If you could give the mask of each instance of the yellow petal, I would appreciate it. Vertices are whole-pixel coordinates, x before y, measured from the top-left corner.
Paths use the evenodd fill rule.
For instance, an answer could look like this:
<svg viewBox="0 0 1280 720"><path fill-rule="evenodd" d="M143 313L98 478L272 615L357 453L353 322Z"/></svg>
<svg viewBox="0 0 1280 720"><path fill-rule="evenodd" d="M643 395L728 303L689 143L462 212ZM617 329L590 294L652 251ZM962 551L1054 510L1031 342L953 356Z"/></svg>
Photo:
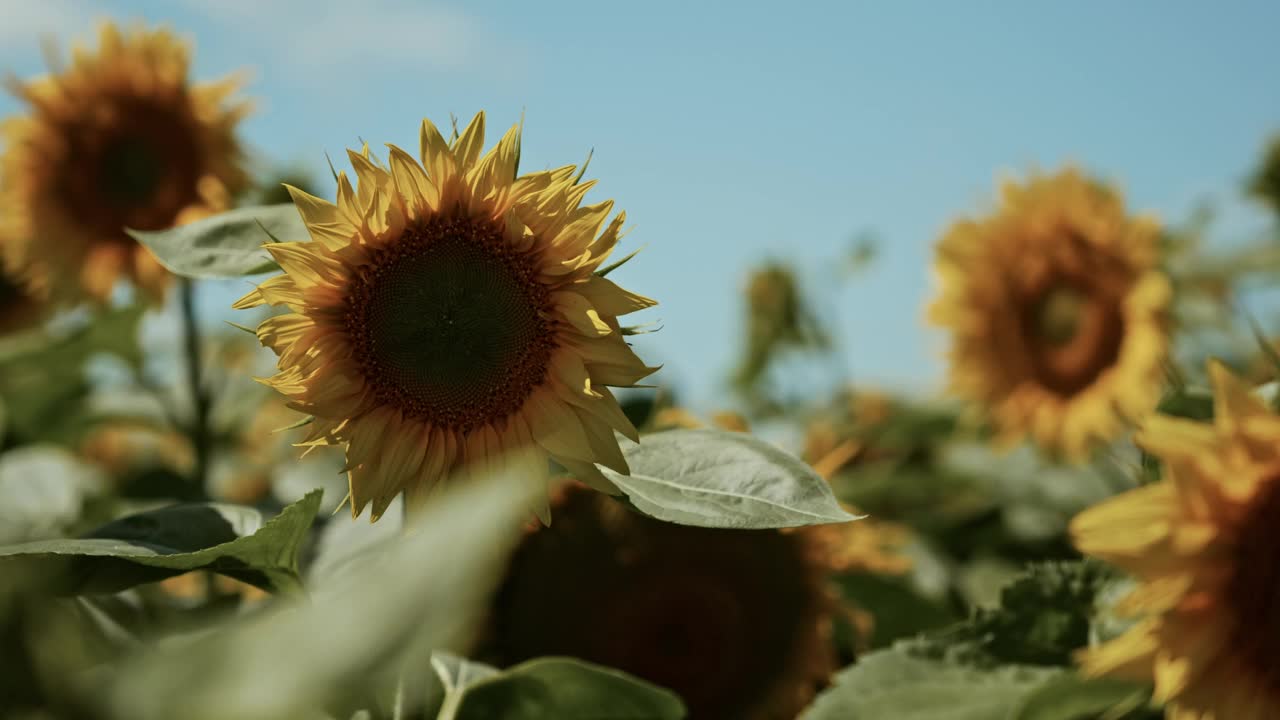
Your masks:
<svg viewBox="0 0 1280 720"><path fill-rule="evenodd" d="M356 228L341 212L337 206L305 192L295 187L286 184L285 186L313 240L331 250L338 250L350 244L356 235Z"/></svg>
<svg viewBox="0 0 1280 720"><path fill-rule="evenodd" d="M477 113L455 142L453 152L458 168L464 172L475 165L483 149L485 130L485 115L482 111Z"/></svg>
<svg viewBox="0 0 1280 720"><path fill-rule="evenodd" d="M531 393L525 405L525 414L533 439L556 458L570 458L585 461L595 461L592 448L580 421L569 406L543 388Z"/></svg>
<svg viewBox="0 0 1280 720"><path fill-rule="evenodd" d="M658 303L649 298L627 291L606 278L592 274L584 282L576 283L567 288L584 296L601 314L616 317L654 306Z"/></svg>
<svg viewBox="0 0 1280 720"><path fill-rule="evenodd" d="M1213 387L1215 425L1227 432L1233 432L1246 417L1253 415L1268 414L1268 410L1262 400L1254 396L1246 385L1232 374L1230 370L1220 362L1213 360L1209 362L1209 373Z"/></svg>
<svg viewBox="0 0 1280 720"><path fill-rule="evenodd" d="M512 127L503 137L475 166L468 175L469 183L474 190L474 198L500 204L500 195L509 190L516 179L516 170L520 139L520 130L518 125Z"/></svg>
<svg viewBox="0 0 1280 720"><path fill-rule="evenodd" d="M1177 506L1171 487L1163 482L1131 490L1085 510L1073 518L1070 524L1070 534L1077 548L1083 552L1117 564L1128 570L1154 561L1156 547L1169 540L1172 523L1177 520Z"/></svg>
<svg viewBox="0 0 1280 720"><path fill-rule="evenodd" d="M447 142L433 123L425 117L422 122L420 133L420 149L421 163L435 187L443 193L456 174L456 168L453 154Z"/></svg>
<svg viewBox="0 0 1280 720"><path fill-rule="evenodd" d="M388 145L389 157L392 178L396 188L404 200L407 206L420 212L438 208L439 198L438 192L421 166L405 151L393 145Z"/></svg>
<svg viewBox="0 0 1280 720"><path fill-rule="evenodd" d="M321 284L331 285L340 282L346 273L341 263L318 252L319 246L312 243L292 242L268 243L264 247L299 287L306 287Z"/></svg>
<svg viewBox="0 0 1280 720"><path fill-rule="evenodd" d="M565 291L551 293L552 300L560 316L569 322L575 329L588 337L600 337L612 333L612 328L602 319L597 311L586 298L575 292Z"/></svg>

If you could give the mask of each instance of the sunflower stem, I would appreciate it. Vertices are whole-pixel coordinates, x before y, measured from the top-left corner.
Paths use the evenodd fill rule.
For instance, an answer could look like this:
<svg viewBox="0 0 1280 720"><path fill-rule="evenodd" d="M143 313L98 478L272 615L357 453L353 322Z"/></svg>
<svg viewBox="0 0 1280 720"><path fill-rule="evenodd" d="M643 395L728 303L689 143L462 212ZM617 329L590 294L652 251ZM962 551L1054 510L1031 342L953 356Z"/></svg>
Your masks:
<svg viewBox="0 0 1280 720"><path fill-rule="evenodd" d="M180 291L188 383L193 405L193 413L190 425L190 433L195 459L192 482L197 495L204 496L209 464L210 443L209 422L210 398L204 385L201 352L201 340L195 301L195 286L193 281L183 277L180 282Z"/></svg>

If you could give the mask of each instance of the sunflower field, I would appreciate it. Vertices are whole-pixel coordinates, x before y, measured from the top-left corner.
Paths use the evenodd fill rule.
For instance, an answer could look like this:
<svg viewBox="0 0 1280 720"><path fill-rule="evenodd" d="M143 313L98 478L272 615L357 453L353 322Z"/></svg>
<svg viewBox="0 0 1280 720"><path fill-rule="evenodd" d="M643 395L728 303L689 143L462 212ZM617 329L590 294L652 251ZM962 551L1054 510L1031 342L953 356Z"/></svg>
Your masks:
<svg viewBox="0 0 1280 720"><path fill-rule="evenodd" d="M1280 262L1280 136L1257 143L1246 182L1226 190L1267 218L1267 231L1225 243L1209 207L1170 220L1147 211L1090 159L967 178L974 201L928 238L928 294L910 312L940 339L938 383L878 384L850 373L860 350L889 339L841 336L840 315L881 313L888 305L834 308L830 276L854 285L887 271L875 235L859 235L820 278L784 252L703 262L692 246L662 250L673 267L643 268L666 241L608 189L640 176L711 173L707 168L599 165L612 148L587 141L561 162L529 162L538 126L504 113L392 117L415 142L402 148L353 125L345 155L322 148L293 169L248 142L246 128L267 103L242 73L207 79L182 27L119 18L86 35L46 36L43 73L5 72L11 108L0 120L0 720L1266 720L1280 717L1280 487L1280 331L1267 313ZM720 334L655 353L653 338L703 322L733 322L730 369L697 368ZM739 289L718 321L680 317L689 304L719 304L686 278L730 274ZM737 153L798 154L787 139L806 125L796 125ZM744 197L731 213L783 217L808 211ZM331 7L319 1L284 51L297 54ZM338 113L344 92L322 77L313 86ZM614 103L611 91L590 87L582 103ZM664 311L669 295L697 299Z"/></svg>

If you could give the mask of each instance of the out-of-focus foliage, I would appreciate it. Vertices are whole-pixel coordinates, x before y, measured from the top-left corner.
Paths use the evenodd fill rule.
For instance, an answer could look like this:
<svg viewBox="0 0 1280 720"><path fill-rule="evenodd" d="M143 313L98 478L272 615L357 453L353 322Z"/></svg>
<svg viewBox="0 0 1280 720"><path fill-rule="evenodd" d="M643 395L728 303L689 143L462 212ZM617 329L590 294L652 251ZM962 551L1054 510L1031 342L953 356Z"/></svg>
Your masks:
<svg viewBox="0 0 1280 720"><path fill-rule="evenodd" d="M1242 698L1202 682L1229 657L1249 690L1274 656L1272 495L1260 490L1242 501L1245 478L1265 490L1280 396L1280 329L1262 294L1280 279L1280 139L1269 143L1246 189L1276 215L1256 237L1223 238L1211 205L1159 226L1125 212L1118 191L1070 170L1054 181L1007 185L992 215L958 221L939 244L938 274L963 291L934 310L977 356L1000 352L1001 363L952 366L952 391L975 380L1045 378L1044 358L1094 373L1072 389L1008 390L1022 422L1015 443L993 418L995 399L851 381L840 325L836 289L878 271L875 233L859 232L813 274L789 259L728 258L747 267L737 361L704 407L690 407L684 387L637 385L650 371L636 338L661 324L624 325L617 317L654 304L603 279L644 253L611 251L624 230L608 204L586 205L585 167L519 175L521 125L485 154L483 113L464 128L422 125L419 158L392 147L382 159L366 145L348 154L354 174L333 172L336 205L316 197L311 167L249 173L232 130L248 106L225 102L236 85L190 82L185 43L164 32L137 42L108 27L99 38L111 72L93 73L80 51L63 98L9 126L39 142L0 149L9 184L0 194L0 261L12 278L40 277L40 321L0 324L0 720L488 720L629 718L667 720L1155 720L1191 681L1206 708ZM422 432L420 405L444 392L457 416L512 389L490 378L464 382L491 342L504 362L525 358L517 317L535 318L557 359L489 425ZM1202 625L1236 632L1156 637L1160 661L1125 663L1132 680L1106 677L1109 643L1141 634L1176 595L1189 613L1211 607L1161 564L1172 557L1231 580ZM418 234L453 202L495 213L502 252L480 263L450 235L376 248L371 243ZM1111 417L1128 388L1102 393L1126 352L1140 365L1155 412L1097 434L1066 412L1074 402L1087 418ZM357 329L357 314L398 342L452 328L390 372L383 356L337 345ZM374 276L408 267L375 263L404 250L415 271L388 313L370 312ZM517 245L534 255L567 254L516 278L515 305L486 306ZM1146 523L1192 477L1230 485L1234 494L1181 496L1188 523ZM1245 384L1209 388L1208 357L1234 366ZM339 421L316 408L367 390L378 389ZM227 285L277 271L234 305ZM1280 716L1280 700L1248 697L1256 717ZM369 419L399 390L420 402ZM74 164L23 161L75 147ZM453 323L481 317L489 332L478 340ZM186 103L204 110L178 124L166 109ZM1082 518L1102 527L1098 545L1076 533ZM37 81L13 82L27 101L43 97ZM1204 530L1202 506L1234 519ZM450 303L462 296L485 313L456 315ZM1119 502L1136 526L1103 522ZM1140 578L1080 554L1096 550ZM399 468L441 479L430 490ZM35 234L32 221L69 223Z"/></svg>
<svg viewBox="0 0 1280 720"><path fill-rule="evenodd" d="M1280 215L1280 135L1272 138L1265 149L1262 159L1249 184L1248 189L1256 198L1269 205L1272 210Z"/></svg>
<svg viewBox="0 0 1280 720"><path fill-rule="evenodd" d="M770 262L751 272L744 289L745 305L745 322L741 357L732 379L733 388L749 403L764 409L779 402L770 392L768 373L789 354L825 351L831 346L830 333L819 320L802 290L800 280L792 267L782 262Z"/></svg>

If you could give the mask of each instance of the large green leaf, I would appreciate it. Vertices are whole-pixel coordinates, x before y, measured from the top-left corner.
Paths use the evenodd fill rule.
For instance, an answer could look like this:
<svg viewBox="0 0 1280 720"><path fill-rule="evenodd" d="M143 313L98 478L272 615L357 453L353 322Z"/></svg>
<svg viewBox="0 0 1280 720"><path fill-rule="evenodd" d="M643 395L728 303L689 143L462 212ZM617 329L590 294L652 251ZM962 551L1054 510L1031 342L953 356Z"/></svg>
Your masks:
<svg viewBox="0 0 1280 720"><path fill-rule="evenodd" d="M499 580L506 557L520 537L536 489L519 477L505 476L465 483L449 489L413 519L406 532L374 547L352 569L308 586L310 600L281 601L262 612L223 625L199 638L141 655L126 665L115 679L110 703L115 717L142 720L181 718L188 720L266 720L319 717L321 709L376 688L389 689L400 672L406 678L429 678L429 651L455 649L471 636ZM421 684L413 681L405 694L421 696Z"/></svg>
<svg viewBox="0 0 1280 720"><path fill-rule="evenodd" d="M675 694L619 671L568 658L551 658L531 660L494 675L477 680L462 688L459 694L447 698L438 720L625 720L679 720L687 715L684 705Z"/></svg>
<svg viewBox="0 0 1280 720"><path fill-rule="evenodd" d="M209 217L189 224L166 230L152 232L129 230L129 234L151 251L162 265L175 274L193 278L223 278L257 274L277 270L278 266L261 246L274 240L285 241L308 240L309 235L294 205L287 203L274 205L241 208Z"/></svg>
<svg viewBox="0 0 1280 720"><path fill-rule="evenodd" d="M1019 666L1005 666L992 669L979 669L914 656L896 648L871 653L838 675L833 686L822 694L811 708L801 716L802 720L993 720L1007 719L1029 694L1059 674L1062 670Z"/></svg>
<svg viewBox="0 0 1280 720"><path fill-rule="evenodd" d="M125 517L94 530L83 538L50 540L0 547L0 574L12 573L46 578L52 591L70 594L110 593L194 570L212 570L272 590L298 589L298 552L320 505L321 493L317 490L290 506L264 525L255 510L235 506L210 504L178 505Z"/></svg>
<svg viewBox="0 0 1280 720"><path fill-rule="evenodd" d="M799 459L766 442L745 434L706 429L682 429L647 435L640 444L628 444L624 452L632 474L625 475L603 468L608 478L622 490L636 509L658 519L691 526L746 529L778 528L843 522L856 519L841 508L828 483Z"/></svg>
<svg viewBox="0 0 1280 720"><path fill-rule="evenodd" d="M1065 674L1049 682L1027 695L1016 711L1009 716L1011 720L1096 720L1100 718L1125 718L1144 715L1150 695L1150 688L1124 680L1108 679L1087 679L1074 674ZM1153 712L1151 716L1162 717L1160 713Z"/></svg>

